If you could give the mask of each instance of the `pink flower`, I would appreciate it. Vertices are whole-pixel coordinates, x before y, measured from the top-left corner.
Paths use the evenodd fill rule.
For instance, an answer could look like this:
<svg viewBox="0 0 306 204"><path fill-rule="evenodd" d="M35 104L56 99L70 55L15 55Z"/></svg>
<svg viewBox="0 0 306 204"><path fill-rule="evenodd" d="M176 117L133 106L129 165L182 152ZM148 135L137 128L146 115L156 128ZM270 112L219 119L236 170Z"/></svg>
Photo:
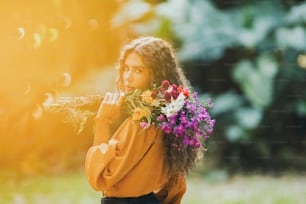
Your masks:
<svg viewBox="0 0 306 204"><path fill-rule="evenodd" d="M171 100L171 94L169 92L165 92L164 95L165 100L168 102L172 101Z"/></svg>
<svg viewBox="0 0 306 204"><path fill-rule="evenodd" d="M168 80L164 80L164 82L163 80L161 85L163 89L164 90L168 89L169 85L170 87L170 82Z"/></svg>
<svg viewBox="0 0 306 204"><path fill-rule="evenodd" d="M178 91L174 89L174 91L173 89L171 93L173 98L173 99L177 99L178 95L179 97L179 92Z"/></svg>
<svg viewBox="0 0 306 204"><path fill-rule="evenodd" d="M156 91L152 91L151 96L154 100L157 96L158 92Z"/></svg>
<svg viewBox="0 0 306 204"><path fill-rule="evenodd" d="M146 122L140 122L140 126L145 129L151 126L150 125L150 124Z"/></svg>
<svg viewBox="0 0 306 204"><path fill-rule="evenodd" d="M164 121L166 119L164 115L161 115L157 117L157 120L160 122Z"/></svg>

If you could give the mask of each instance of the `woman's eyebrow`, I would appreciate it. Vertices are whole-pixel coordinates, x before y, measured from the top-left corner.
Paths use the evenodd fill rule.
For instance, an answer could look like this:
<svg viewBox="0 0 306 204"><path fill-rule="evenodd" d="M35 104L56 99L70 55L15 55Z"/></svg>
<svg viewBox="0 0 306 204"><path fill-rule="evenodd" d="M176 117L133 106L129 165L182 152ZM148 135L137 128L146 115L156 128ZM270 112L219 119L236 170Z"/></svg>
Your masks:
<svg viewBox="0 0 306 204"><path fill-rule="evenodd" d="M144 66L140 65L136 65L132 67L137 68L144 69Z"/></svg>
<svg viewBox="0 0 306 204"><path fill-rule="evenodd" d="M144 66L143 65L133 64L135 65L131 64L133 65L125 64L125 66L132 67L133 68L137 68L144 69Z"/></svg>

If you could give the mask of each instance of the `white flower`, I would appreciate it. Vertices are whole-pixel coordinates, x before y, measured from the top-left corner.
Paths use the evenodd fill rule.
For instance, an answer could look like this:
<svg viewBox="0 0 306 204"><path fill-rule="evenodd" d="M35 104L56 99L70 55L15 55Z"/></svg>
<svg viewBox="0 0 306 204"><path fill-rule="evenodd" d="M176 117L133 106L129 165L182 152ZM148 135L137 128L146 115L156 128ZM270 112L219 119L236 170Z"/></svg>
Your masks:
<svg viewBox="0 0 306 204"><path fill-rule="evenodd" d="M161 109L161 112L167 116L168 117L180 111L183 106L184 105L186 96L182 93L180 93L176 100L171 99L171 103L167 104L166 106Z"/></svg>

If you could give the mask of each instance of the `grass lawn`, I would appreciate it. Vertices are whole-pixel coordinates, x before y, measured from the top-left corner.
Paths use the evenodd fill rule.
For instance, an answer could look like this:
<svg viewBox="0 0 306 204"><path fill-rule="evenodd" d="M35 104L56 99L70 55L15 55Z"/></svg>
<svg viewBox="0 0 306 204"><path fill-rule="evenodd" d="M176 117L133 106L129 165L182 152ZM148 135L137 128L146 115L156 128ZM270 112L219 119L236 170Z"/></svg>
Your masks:
<svg viewBox="0 0 306 204"><path fill-rule="evenodd" d="M229 204L271 204L298 204L306 203L306 176L288 175L278 177L274 177L255 175L249 176L235 176L231 178L211 179L206 177L202 178L192 176L187 178L187 190L182 203L185 204L202 204L206 203ZM100 194L91 189L86 180L84 173L73 173L56 176L42 176L28 177L18 180L18 176L11 173L6 173L2 172L0 175L0 203L3 204L90 204L98 204L100 200Z"/></svg>

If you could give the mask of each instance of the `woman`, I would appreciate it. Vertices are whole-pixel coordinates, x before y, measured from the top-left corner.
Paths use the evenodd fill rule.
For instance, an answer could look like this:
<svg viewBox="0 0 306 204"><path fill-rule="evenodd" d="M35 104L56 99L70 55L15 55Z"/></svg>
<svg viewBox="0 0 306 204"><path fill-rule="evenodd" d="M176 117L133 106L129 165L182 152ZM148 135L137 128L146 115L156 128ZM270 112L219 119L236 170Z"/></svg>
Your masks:
<svg viewBox="0 0 306 204"><path fill-rule="evenodd" d="M107 93L97 112L95 133L93 146L89 150L86 157L85 167L88 180L92 187L103 194L102 204L128 203L155 204L159 203L168 204L179 204L186 190L185 175L194 165L195 161L198 156L198 152L186 150L187 151L179 151L171 146L171 142L166 138L161 130L153 125L146 129L141 128L137 121L133 121L131 117L127 117L121 110L123 95ZM169 43L161 39L152 37L141 37L133 41L123 48L119 61L119 74L117 85L119 92L127 93L137 89L145 90L151 88L154 84L159 85L164 80L168 80L172 83L183 85L185 87L189 85L182 71L177 62L172 48Z"/></svg>

